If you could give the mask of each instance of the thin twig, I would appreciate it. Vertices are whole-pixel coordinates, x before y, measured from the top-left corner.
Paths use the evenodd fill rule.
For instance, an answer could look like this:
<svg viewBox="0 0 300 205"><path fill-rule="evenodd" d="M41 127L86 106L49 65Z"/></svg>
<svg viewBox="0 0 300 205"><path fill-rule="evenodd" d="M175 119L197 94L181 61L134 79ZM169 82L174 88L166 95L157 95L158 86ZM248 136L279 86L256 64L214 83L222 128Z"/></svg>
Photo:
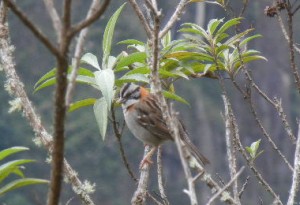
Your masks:
<svg viewBox="0 0 300 205"><path fill-rule="evenodd" d="M48 48L51 53L57 57L60 57L60 53L58 49L54 44L49 41L49 38L46 37L39 28L36 27L22 11L17 6L12 0L3 0L7 5L24 24L25 25L31 30L36 37L38 39Z"/></svg>
<svg viewBox="0 0 300 205"><path fill-rule="evenodd" d="M237 125L235 117L232 110L231 105L229 101L225 101L227 104L224 106L228 106L229 114L229 116L225 116L229 118L230 118L232 125L232 130L235 143L237 146L238 150L242 155L247 162L247 163L249 167L253 172L255 176L263 187L264 187L266 191L270 193L278 202L278 204L282 205L284 204L280 201L279 197L274 191L271 187L265 180L260 173L256 168L254 165L253 160L251 160L248 156L246 151L240 140L238 125Z"/></svg>
<svg viewBox="0 0 300 205"><path fill-rule="evenodd" d="M280 15L276 15L277 19L282 31L284 38L288 41L286 42L290 43L289 35L288 34L285 27L282 19ZM300 48L298 47L294 44L293 46L296 52L297 51L300 55Z"/></svg>
<svg viewBox="0 0 300 205"><path fill-rule="evenodd" d="M89 29L88 27L87 27L80 31L80 32L75 49L74 55L74 59L72 62L72 72L71 72L67 90L66 97L66 105L68 108L71 102L72 95L75 87L77 75L79 67L80 61L83 52L84 42L85 44L85 39L88 33ZM87 14L86 19L90 18L93 14L95 9L99 4L99 0L93 0Z"/></svg>
<svg viewBox="0 0 300 205"><path fill-rule="evenodd" d="M104 2L96 8L97 7L92 7L91 14L89 17L84 20L83 20L74 26L72 28L69 33L69 36L73 36L77 34L78 32L87 27L93 23L97 20L98 20L101 15L105 12L111 0L104 0Z"/></svg>
<svg viewBox="0 0 300 205"><path fill-rule="evenodd" d="M140 177L138 182L138 186L131 200L131 204L134 205L144 205L146 201L147 192L147 188L149 179L149 175L150 167L149 163L145 163L142 168L141 170ZM145 149L144 153L144 157L147 155L150 149L150 146L146 146Z"/></svg>
<svg viewBox="0 0 300 205"><path fill-rule="evenodd" d="M128 0L132 7L134 11L135 11L143 26L148 38L151 38L151 34L152 32L150 26L145 17L139 6L136 1L137 0Z"/></svg>
<svg viewBox="0 0 300 205"><path fill-rule="evenodd" d="M186 6L190 1L188 0L181 0L177 6L174 12L170 18L167 22L167 23L164 27L160 32L159 34L159 38L161 38L165 36L168 31L172 28L174 24L178 21Z"/></svg>
<svg viewBox="0 0 300 205"><path fill-rule="evenodd" d="M114 134L117 139L119 146L120 153L122 158L122 160L128 172L128 173L135 182L139 181L138 180L135 176L131 168L127 159L123 145L121 139L122 134L121 133L120 129L118 127L115 115L114 105L112 104L111 108L112 122Z"/></svg>
<svg viewBox="0 0 300 205"><path fill-rule="evenodd" d="M241 190L239 192L238 196L241 200L241 198L248 184L250 177L251 176L247 176L247 177L243 185L242 186Z"/></svg>
<svg viewBox="0 0 300 205"><path fill-rule="evenodd" d="M214 195L210 198L210 200L205 204L208 205L209 205L221 195L223 191L224 192L227 189L236 181L237 181L237 179L243 171L244 171L245 167L242 167L231 179L227 184Z"/></svg>
<svg viewBox="0 0 300 205"><path fill-rule="evenodd" d="M163 200L165 205L169 205L170 204L167 197L165 193L165 190L163 182L163 174L162 157L162 148L163 147L159 146L157 152L157 167L158 181L158 185L160 193L160 195Z"/></svg>
<svg viewBox="0 0 300 205"><path fill-rule="evenodd" d="M61 20L59 16L55 7L54 8L54 4L53 0L44 0L44 3L49 15L50 15L50 17L52 21L53 26L55 30L57 37L58 38L60 37L60 33L62 25ZM60 40L61 39L58 39L58 43Z"/></svg>
<svg viewBox="0 0 300 205"><path fill-rule="evenodd" d="M300 122L298 125L298 133L296 147L294 159L294 169L293 173L291 189L290 188L289 196L288 200L287 205L292 205L296 204L295 200L296 200L297 193L299 189L300 179Z"/></svg>

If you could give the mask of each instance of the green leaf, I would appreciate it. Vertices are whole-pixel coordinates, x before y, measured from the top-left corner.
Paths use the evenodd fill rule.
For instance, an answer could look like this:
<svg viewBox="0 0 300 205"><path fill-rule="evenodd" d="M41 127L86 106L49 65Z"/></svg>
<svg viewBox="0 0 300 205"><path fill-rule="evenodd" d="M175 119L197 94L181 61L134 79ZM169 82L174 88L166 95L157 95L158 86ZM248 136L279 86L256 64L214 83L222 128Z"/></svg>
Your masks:
<svg viewBox="0 0 300 205"><path fill-rule="evenodd" d="M123 84L128 82L132 82L136 83L138 82L147 83L148 85L149 81L149 77L148 79L147 76L143 74L137 74L139 73L135 74L125 75L120 78L115 81L117 82L115 82L117 86L119 86Z"/></svg>
<svg viewBox="0 0 300 205"><path fill-rule="evenodd" d="M103 56L102 67L106 67L103 65L107 65L108 63L108 58L110 55L112 40L116 23L119 16L122 10L125 5L125 2L112 16L109 20L106 26L103 37Z"/></svg>
<svg viewBox="0 0 300 205"><path fill-rule="evenodd" d="M144 46L144 43L140 41L133 39L128 39L126 40L121 41L117 44L128 44L139 45Z"/></svg>
<svg viewBox="0 0 300 205"><path fill-rule="evenodd" d="M221 22L223 22L223 19L214 19L210 20L207 27L207 31L212 35L213 35L216 29Z"/></svg>
<svg viewBox="0 0 300 205"><path fill-rule="evenodd" d="M16 189L22 187L35 184L46 184L50 182L47 180L31 178L23 178L25 179L21 179L15 180L7 184L1 188L0 189L0 195L2 195L8 192Z"/></svg>
<svg viewBox="0 0 300 205"><path fill-rule="evenodd" d="M122 57L118 63L117 64L116 69L120 69L122 67L128 66L132 64L137 62L144 63L146 59L146 57L147 57L145 52L136 52L131 54L130 54L127 56Z"/></svg>
<svg viewBox="0 0 300 205"><path fill-rule="evenodd" d="M107 128L107 124L108 120L107 121L108 115L108 105L106 100L103 97L97 100L96 101L94 105L94 112L95 116L98 126L99 130L103 140L105 139L106 132Z"/></svg>
<svg viewBox="0 0 300 205"><path fill-rule="evenodd" d="M224 23L217 32L216 35L219 35L223 33L229 29L231 27L235 25L239 24L242 18L235 18L231 19Z"/></svg>
<svg viewBox="0 0 300 205"><path fill-rule="evenodd" d="M95 81L94 77L93 77L78 75L76 78L76 82L90 85L96 88L97 88L96 85L97 85ZM53 85L56 84L56 78L54 77L52 78L51 78L47 80L42 83L37 87L35 88L34 93L35 93L40 90L42 89Z"/></svg>
<svg viewBox="0 0 300 205"><path fill-rule="evenodd" d="M164 49L166 47L170 44L171 40L171 31L169 30L166 34L161 40L161 42L163 46Z"/></svg>
<svg viewBox="0 0 300 205"><path fill-rule="evenodd" d="M233 36L224 42L224 44L230 46L234 46L232 45L239 41L241 41L242 37L243 37L249 33L250 32L254 30L255 29L248 29L244 31Z"/></svg>
<svg viewBox="0 0 300 205"><path fill-rule="evenodd" d="M260 139L256 141L251 144L250 147L246 147L246 149L250 155L252 159L253 159L257 158L258 154L257 153L258 150L260 145L261 139ZM261 153L263 152L259 152L259 156Z"/></svg>
<svg viewBox="0 0 300 205"><path fill-rule="evenodd" d="M259 34L255 34L257 35L253 35L242 40L239 45L242 46L246 44L250 41L256 38L260 38L263 36Z"/></svg>
<svg viewBox="0 0 300 205"><path fill-rule="evenodd" d="M73 112L73 111L83 107L90 106L95 104L96 100L95 98L88 98L83 100L77 101L75 102L70 105L68 112Z"/></svg>
<svg viewBox="0 0 300 205"><path fill-rule="evenodd" d="M106 70L97 71L93 74L95 74L96 83L101 91L101 92L104 97L109 108L112 102L113 97L114 93L113 90L114 86L115 76L113 70L109 69L104 69Z"/></svg>
<svg viewBox="0 0 300 205"><path fill-rule="evenodd" d="M99 70L101 70L101 69L98 62L97 58L94 54L90 53L87 53L83 55L81 59L81 62L88 64Z"/></svg>
<svg viewBox="0 0 300 205"><path fill-rule="evenodd" d="M39 84L48 79L55 77L56 73L56 68L54 68L52 69L44 75L38 80L34 86L35 90Z"/></svg>
<svg viewBox="0 0 300 205"><path fill-rule="evenodd" d="M22 160L16 160L10 161L0 166L0 182L4 179L10 174L14 172L16 168L17 168L21 165L28 163L34 162L34 160L24 159L20 159Z"/></svg>
<svg viewBox="0 0 300 205"><path fill-rule="evenodd" d="M10 147L12 148L5 149L0 152L0 160L2 160L7 157L15 153L17 153L23 151L29 150L30 149L26 147L16 146L14 147Z"/></svg>
<svg viewBox="0 0 300 205"><path fill-rule="evenodd" d="M51 78L45 81L36 87L35 86L34 93L35 93L40 90L47 87L54 85L56 82L56 78L54 77Z"/></svg>
<svg viewBox="0 0 300 205"><path fill-rule="evenodd" d="M167 91L163 91L163 95L167 98L178 101L179 102L189 105L190 105L186 100L179 96L174 93Z"/></svg>

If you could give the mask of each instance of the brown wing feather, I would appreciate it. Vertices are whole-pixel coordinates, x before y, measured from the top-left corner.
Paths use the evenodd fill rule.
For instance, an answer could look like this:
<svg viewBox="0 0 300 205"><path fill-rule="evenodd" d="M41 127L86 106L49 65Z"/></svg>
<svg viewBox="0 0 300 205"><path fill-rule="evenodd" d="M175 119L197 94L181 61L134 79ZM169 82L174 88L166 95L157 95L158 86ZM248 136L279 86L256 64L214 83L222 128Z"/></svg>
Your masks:
<svg viewBox="0 0 300 205"><path fill-rule="evenodd" d="M148 100L141 99L144 101L140 103L137 103L135 107L139 113L141 113L138 118L138 123L146 129L155 136L163 141L166 140L173 140L166 125L164 120L160 109L156 104L156 98L152 95L150 93L150 96L147 96Z"/></svg>

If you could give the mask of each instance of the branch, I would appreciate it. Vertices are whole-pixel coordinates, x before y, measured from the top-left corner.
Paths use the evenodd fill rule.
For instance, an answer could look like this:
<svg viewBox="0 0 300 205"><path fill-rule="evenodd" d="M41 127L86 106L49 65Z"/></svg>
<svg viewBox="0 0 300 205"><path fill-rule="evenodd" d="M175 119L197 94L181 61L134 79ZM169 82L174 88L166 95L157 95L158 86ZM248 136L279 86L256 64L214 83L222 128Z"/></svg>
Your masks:
<svg viewBox="0 0 300 205"><path fill-rule="evenodd" d="M163 200L165 205L169 205L170 204L167 197L165 193L165 189L163 183L163 174L162 157L162 148L163 147L159 146L157 152L157 166L158 182L158 188L159 186L160 195Z"/></svg>
<svg viewBox="0 0 300 205"><path fill-rule="evenodd" d="M131 200L131 204L134 205L144 205L146 201L147 192L147 188L149 179L149 175L150 167L148 163L145 163L142 168L141 170L140 177L138 184L138 186ZM146 145L144 153L144 157L147 155L151 147L147 146Z"/></svg>
<svg viewBox="0 0 300 205"><path fill-rule="evenodd" d="M140 8L136 2L136 0L128 0L132 7L134 11L135 11L143 26L148 38L151 38L152 32L150 26L145 17L143 13Z"/></svg>
<svg viewBox="0 0 300 205"><path fill-rule="evenodd" d="M231 105L229 101L224 101L224 103L226 102L225 106L227 106L229 111L228 116L225 116L226 118L228 117L230 120L232 128L232 132L234 137L234 142L237 147L238 150L242 155L247 162L247 163L249 167L252 171L259 182L265 189L265 190L271 194L278 203L279 205L283 205L278 195L274 191L271 187L264 179L260 173L256 168L254 165L253 160L252 160L248 157L247 153L240 140L239 132L235 117L232 110Z"/></svg>
<svg viewBox="0 0 300 205"><path fill-rule="evenodd" d="M27 120L35 133L35 137L34 141L38 144L42 144L48 151L50 153L52 152L53 144L53 137L47 132L42 123L26 93L24 89L24 85L20 80L15 70L15 64L13 58L13 52L14 48L9 44L9 31L7 25L3 24L0 24L0 60L4 70L7 81L5 85L6 89L10 95L18 99L23 111L23 115ZM67 160L64 160L64 174L72 186L73 190L77 190L81 188L83 184L78 177L75 170L68 164ZM94 205L88 193L84 192L79 192L81 193L76 193L85 205ZM0 15L0 22L4 22L3 20L4 16Z"/></svg>
<svg viewBox="0 0 300 205"><path fill-rule="evenodd" d="M118 127L115 115L114 105L112 104L111 108L112 122L113 130L114 134L117 139L119 146L120 153L122 158L122 160L128 172L128 173L135 182L139 181L138 180L135 176L133 172L130 167L129 163L125 154L125 151L121 140L122 132Z"/></svg>
<svg viewBox="0 0 300 205"><path fill-rule="evenodd" d="M230 118L226 117L229 115L229 110L228 106L225 106L225 118L224 116L225 124L225 137L226 141L227 155L229 163L228 162L230 172L230 176L232 180L237 174L237 170L235 150L233 146L232 133L231 134L232 126L231 128ZM238 185L236 180L232 182L234 183L233 187L233 191L234 199L239 205L240 203L240 201L238 195ZM224 101L224 105L228 104L228 100L226 96L224 95L222 95L223 101Z"/></svg>
<svg viewBox="0 0 300 205"><path fill-rule="evenodd" d="M91 13L89 17L82 21L77 24L78 25L73 26L69 33L69 36L73 36L81 30L88 26L97 20L106 10L110 2L110 0L104 0L104 1L101 6L99 3L99 1L93 1L92 5L90 9L91 9ZM97 8L96 6L97 4Z"/></svg>
<svg viewBox="0 0 300 205"><path fill-rule="evenodd" d="M35 26L21 10L17 7L15 3L14 3L10 0L3 0L7 5L15 14L32 32L36 37L38 39L48 48L51 53L57 57L60 57L60 54L58 49L54 44L50 42L48 38L44 35L40 29Z"/></svg>
<svg viewBox="0 0 300 205"><path fill-rule="evenodd" d="M88 33L89 29L88 26L80 31L79 37L78 37L76 46L74 54L74 58L72 62L72 71L70 75L70 79L68 85L66 96L66 105L68 108L71 102L72 95L75 87L77 75L79 67L80 61L82 55L84 43L85 43L85 39ZM99 6L99 0L93 0L90 7L86 17L85 19L87 20L87 19L91 18L91 17L95 11L97 6Z"/></svg>
<svg viewBox="0 0 300 205"><path fill-rule="evenodd" d="M173 14L168 21L164 28L160 31L159 36L159 38L161 38L165 36L166 34L180 18L180 17L184 10L186 6L190 1L188 0L181 0L177 6Z"/></svg>
<svg viewBox="0 0 300 205"><path fill-rule="evenodd" d="M287 205L292 205L296 204L295 200L297 195L298 189L299 191L300 175L300 124L299 122L298 129L298 133L296 147L294 159L294 169L293 173L291 189L290 188L289 196L288 200Z"/></svg>
<svg viewBox="0 0 300 205"><path fill-rule="evenodd" d="M237 179L243 171L244 171L245 167L242 167L231 179L227 184L214 195L210 198L210 200L205 204L207 205L211 205L211 203L219 197L222 193L223 192L227 190L225 189L227 189L235 182L237 182Z"/></svg>
<svg viewBox="0 0 300 205"><path fill-rule="evenodd" d="M50 15L50 17L52 21L53 26L55 30L58 39L58 43L60 40L60 33L62 26L61 20L59 16L55 7L54 8L54 4L53 0L44 0L44 3L49 15Z"/></svg>

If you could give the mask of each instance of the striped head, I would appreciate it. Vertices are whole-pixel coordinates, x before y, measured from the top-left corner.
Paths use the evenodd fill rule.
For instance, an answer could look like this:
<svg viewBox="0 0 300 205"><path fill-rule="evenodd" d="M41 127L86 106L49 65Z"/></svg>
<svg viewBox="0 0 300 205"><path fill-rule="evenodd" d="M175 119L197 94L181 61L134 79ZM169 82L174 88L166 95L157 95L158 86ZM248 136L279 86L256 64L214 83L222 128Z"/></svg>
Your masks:
<svg viewBox="0 0 300 205"><path fill-rule="evenodd" d="M127 109L130 106L138 102L140 102L138 101L149 94L149 93L146 89L133 83L127 83L125 84L124 84L120 91L120 95L119 102L123 104L122 105L123 109Z"/></svg>

